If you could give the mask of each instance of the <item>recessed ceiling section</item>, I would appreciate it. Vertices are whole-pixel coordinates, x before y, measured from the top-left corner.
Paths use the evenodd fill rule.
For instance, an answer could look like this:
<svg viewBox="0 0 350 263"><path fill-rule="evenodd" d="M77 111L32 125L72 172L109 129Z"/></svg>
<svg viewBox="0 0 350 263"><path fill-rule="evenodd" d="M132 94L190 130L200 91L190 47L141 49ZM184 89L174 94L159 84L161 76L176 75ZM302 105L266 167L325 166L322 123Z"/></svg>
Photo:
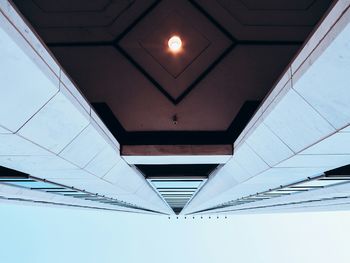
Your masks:
<svg viewBox="0 0 350 263"><path fill-rule="evenodd" d="M77 0L73 1L69 0L62 0L52 3L45 0L33 0L33 2L39 8L45 12L56 13L83 12L102 12L107 9L109 5L111 5L116 1L108 0L97 0L91 1ZM129 1L124 0L120 1L117 2L120 4L124 4Z"/></svg>
<svg viewBox="0 0 350 263"><path fill-rule="evenodd" d="M118 43L123 50L140 66L141 66L152 79L175 101L195 82L197 78L209 68L233 43L228 37L188 1L180 0L182 1L162 1L126 34ZM176 35L180 36L183 42L183 51L175 55L168 52L167 43L172 35Z"/></svg>
<svg viewBox="0 0 350 263"><path fill-rule="evenodd" d="M311 0L303 1L305 0L289 1L272 0L264 1L242 0L237 1L225 0L216 0L221 5L238 21L244 26L286 27L310 26L314 26L318 19L318 13L323 12L327 9L327 5L329 4L329 0Z"/></svg>
<svg viewBox="0 0 350 263"><path fill-rule="evenodd" d="M115 39L128 25L134 21L135 17L141 15L143 11L152 5L152 1L118 0L119 1L107 0L96 0L92 1L76 0L49 1L47 0L14 0L15 4L19 7L21 11L35 28L43 39L47 42L62 42L66 43L96 41L107 41Z"/></svg>
<svg viewBox="0 0 350 263"><path fill-rule="evenodd" d="M209 12L210 14L233 35L238 39L243 40L266 41L303 41L314 27L325 12L334 1L330 0L299 0L293 1L269 0L265 1L247 0L197 0L196 2Z"/></svg>
<svg viewBox="0 0 350 263"><path fill-rule="evenodd" d="M187 178L202 177L207 178L212 171L219 165L217 164L180 164L176 165L135 165L144 175L147 179L154 178L160 178L167 177L178 178L189 177Z"/></svg>
<svg viewBox="0 0 350 263"><path fill-rule="evenodd" d="M183 165L135 165L141 171L152 186L160 195L163 199L173 210L175 214L180 214L183 209L198 191L199 191L206 181L209 175L219 164L189 164Z"/></svg>
<svg viewBox="0 0 350 263"><path fill-rule="evenodd" d="M250 0L240 0L241 3L246 6L247 9L252 10L270 10L283 11L281 10L288 11L305 11L311 7L311 6L317 2L318 1L312 0L296 0L290 1L284 2L286 1L266 0L262 1ZM221 0L221 3L225 1Z"/></svg>
<svg viewBox="0 0 350 263"><path fill-rule="evenodd" d="M264 1L242 0L181 0L145 1L125 0L116 1L98 0L88 2L81 0L68 1L42 0L13 0L19 9L30 22L72 79L91 103L103 103L107 105L126 133L151 132L227 132L238 123L235 120L247 102L263 100L275 82L298 51L304 41L334 1L330 0L270 0ZM182 46L180 52L169 53L168 40L175 35L181 38Z"/></svg>
<svg viewBox="0 0 350 263"><path fill-rule="evenodd" d="M176 13L172 13L167 15L164 22L160 24L155 24L155 28L143 39L139 40L139 45L143 47L148 54L175 79L179 77L184 72L186 68L190 66L199 55L204 52L207 47L209 47L210 43L200 32L186 23L186 19ZM168 45L169 39L173 36L178 36L183 44L181 50L179 52L173 53L169 50ZM141 56L144 56L143 52L140 50L142 52Z"/></svg>

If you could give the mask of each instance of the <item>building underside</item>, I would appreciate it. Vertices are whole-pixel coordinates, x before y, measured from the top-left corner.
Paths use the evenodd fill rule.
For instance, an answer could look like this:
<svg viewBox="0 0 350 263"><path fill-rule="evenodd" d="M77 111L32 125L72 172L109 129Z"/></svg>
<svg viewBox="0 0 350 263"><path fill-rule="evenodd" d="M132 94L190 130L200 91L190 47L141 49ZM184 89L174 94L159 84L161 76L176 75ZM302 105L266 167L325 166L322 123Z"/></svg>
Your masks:
<svg viewBox="0 0 350 263"><path fill-rule="evenodd" d="M0 0L0 201L165 215L260 213L286 211L311 211L344 210L350 208L350 0L266 0L201 0L175 1L97 0L93 1L71 0Z"/></svg>

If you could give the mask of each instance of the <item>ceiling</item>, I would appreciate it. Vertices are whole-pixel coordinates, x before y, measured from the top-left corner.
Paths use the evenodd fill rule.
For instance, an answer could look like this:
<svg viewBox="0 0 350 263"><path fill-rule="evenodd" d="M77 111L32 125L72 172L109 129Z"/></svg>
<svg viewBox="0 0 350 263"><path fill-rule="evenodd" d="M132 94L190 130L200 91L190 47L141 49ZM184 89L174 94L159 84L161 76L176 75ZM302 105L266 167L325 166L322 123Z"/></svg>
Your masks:
<svg viewBox="0 0 350 263"><path fill-rule="evenodd" d="M167 1L105 0L86 1L82 0L14 0L15 4L29 21L90 102L96 105L103 105L125 133L141 132L224 132L232 128L243 129L242 121L247 122L260 101L264 98L313 29L333 2L332 0L192 0L188 1L178 0ZM170 54L166 47L168 39L175 34L181 36L184 44L183 51L176 55ZM244 105L252 105L240 121L234 119L245 110ZM104 114L100 111L103 120Z"/></svg>

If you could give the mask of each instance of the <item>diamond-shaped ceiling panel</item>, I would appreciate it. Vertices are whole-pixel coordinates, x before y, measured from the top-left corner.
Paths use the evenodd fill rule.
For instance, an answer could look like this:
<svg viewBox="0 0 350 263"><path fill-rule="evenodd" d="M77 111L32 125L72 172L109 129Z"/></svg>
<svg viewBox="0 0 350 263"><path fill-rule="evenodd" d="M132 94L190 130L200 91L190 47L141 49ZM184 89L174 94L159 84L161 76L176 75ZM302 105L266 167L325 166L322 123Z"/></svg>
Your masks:
<svg viewBox="0 0 350 263"><path fill-rule="evenodd" d="M233 40L226 35L200 12L188 1L172 1L163 1L159 4L145 17L138 23L118 42L118 46L123 49L127 56L131 58L138 67L143 69L149 78L151 78L158 88L165 92L173 101L177 102L183 93L187 92L195 86L197 81L203 74L207 74L212 67L233 44ZM169 38L174 35L180 35L183 42L183 50L177 54L173 54L168 50L167 45Z"/></svg>
<svg viewBox="0 0 350 263"><path fill-rule="evenodd" d="M157 25L155 30L149 35L147 35L145 39L140 40L139 44L175 79L188 67L191 65L191 64L210 44L209 40L204 37L201 33L186 23L184 18L175 13L173 13L168 15L166 20L161 25ZM170 51L168 47L169 36L177 36L181 36L183 49L180 52L175 54ZM141 56L144 56L143 51Z"/></svg>

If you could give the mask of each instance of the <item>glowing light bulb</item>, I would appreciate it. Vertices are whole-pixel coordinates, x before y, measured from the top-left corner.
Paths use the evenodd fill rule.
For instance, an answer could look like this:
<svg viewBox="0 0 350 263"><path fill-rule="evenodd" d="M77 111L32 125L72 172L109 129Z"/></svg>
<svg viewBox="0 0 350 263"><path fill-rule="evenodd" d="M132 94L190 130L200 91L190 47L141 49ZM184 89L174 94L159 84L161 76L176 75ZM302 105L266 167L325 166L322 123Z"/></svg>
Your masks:
<svg viewBox="0 0 350 263"><path fill-rule="evenodd" d="M172 36L168 41L168 45L170 50L171 51L175 53L180 51L182 47L182 42L180 38L181 37L176 36Z"/></svg>

